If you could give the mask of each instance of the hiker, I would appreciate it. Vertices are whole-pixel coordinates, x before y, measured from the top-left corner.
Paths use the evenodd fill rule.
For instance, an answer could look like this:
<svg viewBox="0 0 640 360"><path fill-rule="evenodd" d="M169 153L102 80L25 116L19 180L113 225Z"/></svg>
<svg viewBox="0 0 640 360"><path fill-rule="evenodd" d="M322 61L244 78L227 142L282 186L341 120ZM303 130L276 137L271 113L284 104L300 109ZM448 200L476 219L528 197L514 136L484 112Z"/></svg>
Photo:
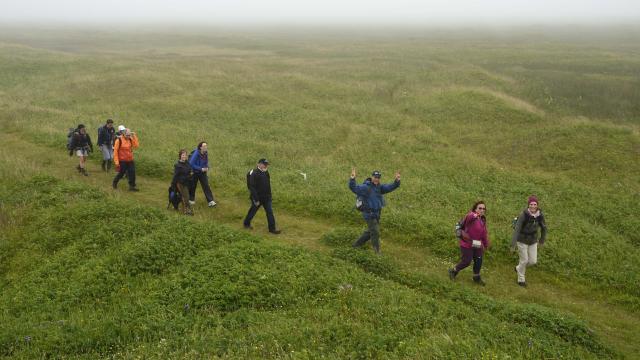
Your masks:
<svg viewBox="0 0 640 360"><path fill-rule="evenodd" d="M471 211L467 214L462 222L462 235L459 242L461 253L461 260L454 268L448 269L450 280L454 280L458 273L463 269L469 266L472 260L474 261L473 270L473 281L477 284L484 286L485 284L481 277L480 273L482 265L484 251L488 249L490 246L486 224L486 219L485 215L486 209L486 204L482 201L478 201L472 206Z"/></svg>
<svg viewBox="0 0 640 360"><path fill-rule="evenodd" d="M115 139L114 144L114 158L115 168L117 172L112 184L113 189L117 189L117 185L120 179L126 175L127 175L129 186L129 191L138 191L135 180L135 168L133 150L139 148L139 143L137 135L129 129L123 126L122 134Z"/></svg>
<svg viewBox="0 0 640 360"><path fill-rule="evenodd" d="M101 166L102 170L106 172L110 170L112 166L113 156L113 147L116 136L114 127L113 126L113 119L107 119L106 123L102 126L98 128L98 137L97 144L102 153L103 159Z"/></svg>
<svg viewBox="0 0 640 360"><path fill-rule="evenodd" d="M187 215L194 215L188 200L188 192L190 188L191 178L191 167L187 161L188 159L188 155L186 149L180 149L178 160L174 166L174 175L171 183L171 187L176 190L180 195L181 202L183 206L183 212Z"/></svg>
<svg viewBox="0 0 640 360"><path fill-rule="evenodd" d="M544 217L542 211L538 206L538 198L534 195L528 196L528 207L522 211L515 224L511 244L512 253L516 251L516 243L519 256L519 262L515 269L517 276L517 282L519 286L526 287L526 282L525 278L526 268L537 263L537 257L538 243L541 248L545 242L547 230ZM538 239L538 228L540 228L540 236Z"/></svg>
<svg viewBox="0 0 640 360"><path fill-rule="evenodd" d="M79 164L77 167L78 171L85 176L88 176L88 173L86 169L86 160L90 152L93 152L93 145L90 136L86 132L86 128L84 124L79 124L72 136L71 144L70 157L75 152L79 159Z"/></svg>
<svg viewBox="0 0 640 360"><path fill-rule="evenodd" d="M356 195L363 198L363 202L362 215L367 224L367 228L360 237L351 245L354 247L360 247L370 239L373 247L377 255L381 254L380 247L380 232L379 227L381 211L385 204L383 195L393 191L400 186L400 172L396 170L394 183L380 184L381 174L379 171L373 171L371 178L367 178L362 185L356 185L356 170L353 168L350 176L349 187Z"/></svg>
<svg viewBox="0 0 640 360"><path fill-rule="evenodd" d="M190 205L195 205L195 194L198 182L200 182L209 207L213 207L217 205L214 199L213 194L208 181L209 166L208 159L208 148L206 142L200 142L197 147L190 156L189 163L193 171L193 176L190 188L189 189L189 201Z"/></svg>
<svg viewBox="0 0 640 360"><path fill-rule="evenodd" d="M270 180L270 175L268 171L269 163L267 159L263 158L258 161L256 167L247 173L247 186L250 192L251 205L243 223L245 229L252 229L251 222L260 207L264 207L268 223L268 229L271 234L280 234L281 230L277 229L272 207L272 198Z"/></svg>

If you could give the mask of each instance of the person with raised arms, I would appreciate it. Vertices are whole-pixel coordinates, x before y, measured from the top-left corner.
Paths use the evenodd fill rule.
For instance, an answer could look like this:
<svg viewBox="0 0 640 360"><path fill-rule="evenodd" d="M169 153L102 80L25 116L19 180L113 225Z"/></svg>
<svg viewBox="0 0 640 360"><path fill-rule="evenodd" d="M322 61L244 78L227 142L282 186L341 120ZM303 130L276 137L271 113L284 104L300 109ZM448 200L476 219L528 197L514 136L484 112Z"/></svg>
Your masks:
<svg viewBox="0 0 640 360"><path fill-rule="evenodd" d="M367 241L371 240L374 250L378 256L381 252L380 247L380 218L382 209L385 205L385 203L383 195L393 191L400 186L400 172L396 171L393 183L381 184L381 178L382 174L378 171L373 171L371 178L366 179L363 184L356 184L356 169L353 168L350 175L349 186L350 190L362 199L362 205L359 209L367 225L367 229L363 233L352 245L354 248L364 245Z"/></svg>

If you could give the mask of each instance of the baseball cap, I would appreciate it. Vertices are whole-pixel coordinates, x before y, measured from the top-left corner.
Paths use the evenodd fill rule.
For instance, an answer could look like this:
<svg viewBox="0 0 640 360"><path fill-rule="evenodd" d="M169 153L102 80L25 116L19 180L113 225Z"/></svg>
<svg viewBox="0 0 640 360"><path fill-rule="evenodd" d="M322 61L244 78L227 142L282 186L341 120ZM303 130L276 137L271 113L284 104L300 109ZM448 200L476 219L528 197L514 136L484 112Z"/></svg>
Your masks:
<svg viewBox="0 0 640 360"><path fill-rule="evenodd" d="M119 125L118 127L118 131L125 131L126 129L124 125Z"/></svg>
<svg viewBox="0 0 640 360"><path fill-rule="evenodd" d="M261 158L263 159L258 160L258 163L266 165L269 165L269 161L265 158Z"/></svg>
<svg viewBox="0 0 640 360"><path fill-rule="evenodd" d="M381 172L377 170L373 171L371 176L376 178L380 178L381 176Z"/></svg>

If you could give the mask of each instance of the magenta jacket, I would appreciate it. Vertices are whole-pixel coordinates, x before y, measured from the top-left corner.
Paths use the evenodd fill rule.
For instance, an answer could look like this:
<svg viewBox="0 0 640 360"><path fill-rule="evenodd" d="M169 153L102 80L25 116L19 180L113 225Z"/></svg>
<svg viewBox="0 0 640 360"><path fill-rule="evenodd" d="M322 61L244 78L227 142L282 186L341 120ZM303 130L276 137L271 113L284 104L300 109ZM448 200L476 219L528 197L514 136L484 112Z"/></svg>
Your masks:
<svg viewBox="0 0 640 360"><path fill-rule="evenodd" d="M462 240L460 240L460 247L467 248L472 248L472 240L481 240L481 241L485 250L489 246L490 242L489 241L485 218L480 218L475 212L471 211L465 216L463 229L463 233Z"/></svg>

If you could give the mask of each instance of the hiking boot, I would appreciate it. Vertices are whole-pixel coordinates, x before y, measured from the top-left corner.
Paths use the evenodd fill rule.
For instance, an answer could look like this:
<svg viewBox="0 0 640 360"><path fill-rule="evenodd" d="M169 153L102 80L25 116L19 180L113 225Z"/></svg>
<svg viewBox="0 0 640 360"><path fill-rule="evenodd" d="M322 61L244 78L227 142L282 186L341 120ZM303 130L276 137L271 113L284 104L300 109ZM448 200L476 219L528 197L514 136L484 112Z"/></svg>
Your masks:
<svg viewBox="0 0 640 360"><path fill-rule="evenodd" d="M107 171L106 167L106 163L108 163L104 160L103 159L101 166L102 170L106 172Z"/></svg>
<svg viewBox="0 0 640 360"><path fill-rule="evenodd" d="M526 282L522 282L518 281L517 284L522 287L526 287L526 285L527 287Z"/></svg>
<svg viewBox="0 0 640 360"><path fill-rule="evenodd" d="M118 183L114 181L113 183L112 181L112 187L114 190L117 189L117 185Z"/></svg>
<svg viewBox="0 0 640 360"><path fill-rule="evenodd" d="M87 173L86 169L82 169L81 172L84 176L88 176L88 171Z"/></svg>
<svg viewBox="0 0 640 360"><path fill-rule="evenodd" d="M450 280L454 281L456 277L457 273L455 270L456 269L451 268L447 270L449 271L448 272Z"/></svg>
<svg viewBox="0 0 640 360"><path fill-rule="evenodd" d="M106 163L106 167L108 172L110 171L112 166L112 163L109 159Z"/></svg>
<svg viewBox="0 0 640 360"><path fill-rule="evenodd" d="M79 173L80 171L81 173L82 169L79 164L78 166L77 164L76 169L77 169Z"/></svg>
<svg viewBox="0 0 640 360"><path fill-rule="evenodd" d="M270 233L275 234L276 234L276 235L281 233L281 230L269 230Z"/></svg>
<svg viewBox="0 0 640 360"><path fill-rule="evenodd" d="M138 192L139 190L137 187L133 186L134 187L129 187L128 191L129 190L131 192Z"/></svg>
<svg viewBox="0 0 640 360"><path fill-rule="evenodd" d="M243 224L244 229L253 230L253 227L251 225Z"/></svg>
<svg viewBox="0 0 640 360"><path fill-rule="evenodd" d="M474 283L481 286L485 286L486 284L481 278L480 276L474 276L473 279Z"/></svg>
<svg viewBox="0 0 640 360"><path fill-rule="evenodd" d="M218 204L216 202L212 200L212 202L211 200L208 204L208 207L214 207Z"/></svg>

